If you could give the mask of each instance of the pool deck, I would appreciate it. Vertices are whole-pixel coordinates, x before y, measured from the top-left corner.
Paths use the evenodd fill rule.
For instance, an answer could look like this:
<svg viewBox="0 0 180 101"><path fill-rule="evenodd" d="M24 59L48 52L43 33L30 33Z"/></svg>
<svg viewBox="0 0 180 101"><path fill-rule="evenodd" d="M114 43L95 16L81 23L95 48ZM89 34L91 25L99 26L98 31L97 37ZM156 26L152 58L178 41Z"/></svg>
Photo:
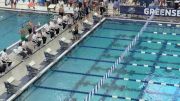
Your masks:
<svg viewBox="0 0 180 101"><path fill-rule="evenodd" d="M18 3L17 5L17 9L25 9L30 10L28 9L33 10L33 8L28 8L27 3L28 2L24 3ZM36 5L35 8L37 10L43 11L47 11L47 7L46 6L42 6ZM10 5L6 6L5 5L4 0L0 0L0 7L5 8L11 8L11 6Z"/></svg>
<svg viewBox="0 0 180 101"><path fill-rule="evenodd" d="M26 81L28 73L26 67L26 65L30 63L32 60L36 62L35 67L40 68L42 68L42 64L41 64L44 60L45 59L44 55L44 51L48 48L51 48L53 52L54 51L58 51L56 50L60 49L59 40L62 37L66 37L67 39L71 39L73 34L69 33L69 29L67 29L54 39L50 42L36 51L35 52L34 54L29 57L29 58L22 62L20 57L15 54L16 53L11 53L10 56L13 62L13 66L11 67L17 66L14 68L9 72L0 78L0 101L6 98L7 97L6 90L5 85L4 87L4 82L7 81L8 78L13 77L15 78L15 80L23 82ZM47 11L47 7L45 6L36 6L36 10L45 11ZM16 8L21 9L25 9L29 10L29 8L24 4L20 4L16 6L18 7ZM4 0L0 0L0 7L10 8L10 6L5 6L4 3L1 2ZM108 13L111 14L112 14L112 10L109 10ZM112 8L112 5L108 7L111 8ZM49 39L48 41L50 41Z"/></svg>
<svg viewBox="0 0 180 101"><path fill-rule="evenodd" d="M44 55L44 51L48 49L46 48L51 48L53 52L58 51L56 50L60 49L59 40L61 37L64 37L68 39L72 39L72 37L73 37L71 33L69 33L69 29L67 29L67 30L61 33L55 39L51 40L51 42L47 43L45 46L41 46L41 48L33 50L34 51L33 55L32 55L28 58L26 60L22 61L21 57L16 55L16 54L12 52L9 54L13 63L11 67L14 68L7 73L1 77L0 78L0 101L3 101L9 97L6 92L6 88L5 87L4 82L11 77L12 77L16 80L21 82L24 86L25 83L27 83L27 77L28 73L26 67L26 65L30 63L32 60L35 61L36 64L35 65L36 68L42 68L42 62L43 62L45 58ZM26 4L18 4L17 7L17 9L32 10L33 12L33 8L29 9ZM36 9L35 10L48 12L47 11L47 7L45 6L40 6L36 5ZM10 4L9 6L5 6L3 0L0 0L0 9L8 9L10 8ZM91 16L89 20L92 21ZM80 26L80 31L82 28L82 26ZM56 11L58 11L57 8ZM46 40L49 41L50 41L50 40Z"/></svg>
<svg viewBox="0 0 180 101"><path fill-rule="evenodd" d="M8 78L13 77L15 78L15 80L23 82L25 81L22 81L24 76L25 78L28 74L26 67L26 65L30 63L32 60L35 61L36 64L35 65L36 68L41 68L43 65L40 64L44 61L45 57L44 56L44 52L47 48L51 48L53 52L54 51L55 51L59 49L60 49L60 45L58 44L59 40L62 36L68 38L66 39L70 39L72 38L72 34L68 32L70 31L68 30L66 30L66 31L61 34L63 35L60 35L46 45L41 48L32 55L27 59L22 62L21 61L20 57L15 54L16 53L11 53L10 56L13 62L13 66L12 67L16 65L18 65L9 72L2 77L1 76L0 83L0 87L1 85L0 92L0 99L6 97L5 91L6 93L6 88L4 86L4 80L5 82Z"/></svg>
<svg viewBox="0 0 180 101"><path fill-rule="evenodd" d="M21 57L12 52L9 54L11 58L11 59L13 62L12 66L10 67L14 68L8 72L8 73L1 77L0 78L0 101L6 99L8 95L7 96L5 85L4 87L4 82L11 77L15 78L15 80L19 81L23 84L25 84L26 81L27 83L27 77L28 73L26 67L26 65L30 63L32 60L35 61L36 64L34 66L37 68L42 68L43 65L42 64L45 58L44 55L44 51L48 49L46 48L51 48L53 52L58 51L56 50L60 49L59 40L61 37L64 37L68 39L72 39L72 33L69 33L69 29L66 30L61 33L60 31L60 35L58 35L55 39L51 40L46 40L48 41L46 42L51 41L44 46L41 45L41 48L33 50L34 51L33 55L32 55L28 58L23 61L22 61ZM80 31L82 28L83 27L80 27Z"/></svg>
<svg viewBox="0 0 180 101"><path fill-rule="evenodd" d="M24 3L18 3L16 9L13 10L20 9L29 10L33 10L31 11L35 10L33 8L28 8L27 3L28 2ZM37 11L43 11L47 12L48 10L47 11L47 6L41 6L36 4L35 7L36 12ZM4 0L0 0L0 9L3 9L1 8L5 9L4 8L9 9L12 7L10 5L6 6L5 5ZM109 15L113 15L113 5L111 2L108 6L108 13ZM55 11L52 12L58 12L59 5L57 4Z"/></svg>

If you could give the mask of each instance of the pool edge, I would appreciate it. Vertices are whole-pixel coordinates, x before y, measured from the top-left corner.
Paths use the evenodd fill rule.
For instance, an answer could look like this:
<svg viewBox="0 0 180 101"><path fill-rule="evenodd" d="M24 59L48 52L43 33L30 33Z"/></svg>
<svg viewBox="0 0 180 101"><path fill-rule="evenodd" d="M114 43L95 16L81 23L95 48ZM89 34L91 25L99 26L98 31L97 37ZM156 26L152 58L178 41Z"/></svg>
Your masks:
<svg viewBox="0 0 180 101"><path fill-rule="evenodd" d="M143 19L134 19L130 18L116 17L108 17L105 19L114 20L123 20L136 21L145 22L147 20ZM174 22L167 22L169 21L165 22L167 21L155 20L150 21L148 22L152 22L157 23L155 22L159 23L170 24L175 24L180 25L180 23Z"/></svg>
<svg viewBox="0 0 180 101"><path fill-rule="evenodd" d="M68 51L70 51L84 39L87 37L85 36L87 36L99 26L102 22L106 20L106 18L104 18L100 21L93 27L87 32L77 41L73 44L59 56L51 63L47 66L41 71L32 79L26 84L22 87L14 94L7 99L6 101L12 101L25 91L28 87L38 79L50 68L59 61L62 57L68 53L70 52Z"/></svg>

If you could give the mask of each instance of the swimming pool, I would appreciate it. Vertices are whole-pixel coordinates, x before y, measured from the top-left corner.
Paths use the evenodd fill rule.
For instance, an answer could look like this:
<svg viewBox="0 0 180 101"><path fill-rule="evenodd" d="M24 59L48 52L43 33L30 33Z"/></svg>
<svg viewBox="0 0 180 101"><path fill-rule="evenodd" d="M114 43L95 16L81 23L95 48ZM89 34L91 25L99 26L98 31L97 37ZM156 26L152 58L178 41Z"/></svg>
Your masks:
<svg viewBox="0 0 180 101"><path fill-rule="evenodd" d="M149 101L180 101L180 92L179 88L180 76L180 71L179 67L180 63L180 47L177 47L178 42L180 42L179 34L180 30L179 28L172 24L159 24L155 22L149 24L146 30L140 38L138 43L133 50L131 50L127 57L124 60L107 80L97 94L93 97L92 101L124 101L130 98L133 100L138 101L139 99L143 99ZM144 22L132 20L105 20L102 25L101 25L89 35L86 39L73 49L70 53L65 56L55 65L23 93L14 101L67 101L64 99L74 98L78 101L82 101L88 93L97 83L101 78L107 71L118 57L124 50L132 40L139 31L144 24Z"/></svg>
<svg viewBox="0 0 180 101"><path fill-rule="evenodd" d="M30 19L33 23L37 24L40 23L42 25L48 22L49 22L51 15L47 14L30 13L21 12L21 15L20 12L10 11L0 10L0 32L1 30L0 35L0 50L3 50L1 49L6 48L17 41L20 40L20 36L19 31L21 27L22 29L22 25L23 27Z"/></svg>

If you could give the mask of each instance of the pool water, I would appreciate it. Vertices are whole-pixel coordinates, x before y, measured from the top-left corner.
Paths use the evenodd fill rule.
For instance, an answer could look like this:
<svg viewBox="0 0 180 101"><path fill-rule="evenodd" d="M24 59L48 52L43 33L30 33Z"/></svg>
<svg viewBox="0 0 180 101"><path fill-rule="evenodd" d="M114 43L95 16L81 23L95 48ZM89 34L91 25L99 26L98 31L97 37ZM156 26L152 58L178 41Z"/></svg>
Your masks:
<svg viewBox="0 0 180 101"><path fill-rule="evenodd" d="M20 13L21 12L8 11L0 10L0 32L1 30L0 35L0 50L3 50L1 49L6 48L17 41L20 40L20 36L19 31L22 27L23 26L30 20L35 24L37 25L39 23L42 25L48 22L49 22L49 21L51 17L51 15L45 14L29 13L22 12Z"/></svg>
<svg viewBox="0 0 180 101"><path fill-rule="evenodd" d="M176 25L167 26L167 23L160 26L156 23L150 23L138 42L136 46L130 51L123 62L115 69L113 73L105 82L101 89L94 96L91 101L124 101L129 98L136 101L143 99L147 101L180 101L180 92L179 87L173 86L180 83L180 73L179 69L180 61L180 47L177 47L178 42L180 42L180 29L175 26ZM83 101L88 94L88 92L92 90L97 83L112 65L125 49L145 23L143 22L127 20L105 20L103 23L75 48L55 65L46 73L18 97L15 101L65 101L69 98L74 98L78 101ZM167 85L160 84L165 82ZM155 83L148 83L146 82L157 82ZM163 34L164 31L167 34Z"/></svg>

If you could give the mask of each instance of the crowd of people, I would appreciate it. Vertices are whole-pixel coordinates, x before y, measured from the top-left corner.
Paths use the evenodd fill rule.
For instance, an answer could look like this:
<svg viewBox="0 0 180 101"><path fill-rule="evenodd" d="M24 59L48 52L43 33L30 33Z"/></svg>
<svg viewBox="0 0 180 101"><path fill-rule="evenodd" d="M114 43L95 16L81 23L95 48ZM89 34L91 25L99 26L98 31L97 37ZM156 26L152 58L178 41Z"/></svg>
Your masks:
<svg viewBox="0 0 180 101"><path fill-rule="evenodd" d="M122 5L131 6L141 6L145 7L154 6L165 7L167 5L165 1L166 0L123 0L121 1Z"/></svg>
<svg viewBox="0 0 180 101"><path fill-rule="evenodd" d="M52 3L54 2L52 1L56 1L56 5L57 4L59 3L60 5L63 1L64 4L70 4L70 6L71 6L76 3L79 3L79 6L82 6L84 4L88 4L90 7L90 5L95 7L97 6L96 3L103 2L103 4L99 4L99 6L103 6L105 8L107 7L108 3L112 3L110 2L114 3L113 6L113 8L118 8L119 6L119 4L130 6L139 6L148 7L154 5L161 7L166 7L167 5L167 4L166 0L46 0L44 1L46 2L42 4L47 6L47 7ZM22 0L10 0L9 1L8 3L8 0L5 0L5 5L9 5L10 3L11 7L12 8L16 8L17 3L20 1ZM27 5L30 9L31 7L35 9L35 5L39 3L41 3L34 0L28 0L29 3ZM25 2L25 0L23 0L21 1ZM103 9L101 8L101 10L105 10ZM118 3L116 2L118 1ZM93 2L90 2L91 1Z"/></svg>
<svg viewBox="0 0 180 101"><path fill-rule="evenodd" d="M75 2L69 5L73 6L74 10L74 13L68 14L64 11L64 3L65 2L61 1L62 3L60 6L58 14L54 16L54 19L50 21L41 28L43 29L37 30L37 28L41 26L39 26L35 24L31 21L27 22L27 24L21 28L19 32L21 36L21 42L19 42L17 48L12 51L18 56L22 57L22 61L32 55L34 51L42 46L47 44L47 39L52 40L64 29L69 28L71 33L72 33L73 37L71 40L73 42L79 39L81 35L80 36L79 29L80 31L79 25L82 24L83 20L87 20L89 19L89 15L92 9L88 3ZM7 54L6 49L4 49L4 50L0 56L0 74L3 75L7 69L7 68L11 68L11 66L13 62L9 57L8 52ZM101 8L105 6L100 6L98 11L96 12L102 12L99 14L103 15L104 10ZM101 4L105 2L102 2L104 1L100 2L97 4Z"/></svg>
<svg viewBox="0 0 180 101"><path fill-rule="evenodd" d="M12 8L16 9L16 7L18 3L20 0L5 0L5 6L11 5L11 9ZM28 5L27 5L30 9L32 6L35 10L35 4L36 4L35 0L28 0ZM25 0L21 0L24 2L25 2Z"/></svg>

